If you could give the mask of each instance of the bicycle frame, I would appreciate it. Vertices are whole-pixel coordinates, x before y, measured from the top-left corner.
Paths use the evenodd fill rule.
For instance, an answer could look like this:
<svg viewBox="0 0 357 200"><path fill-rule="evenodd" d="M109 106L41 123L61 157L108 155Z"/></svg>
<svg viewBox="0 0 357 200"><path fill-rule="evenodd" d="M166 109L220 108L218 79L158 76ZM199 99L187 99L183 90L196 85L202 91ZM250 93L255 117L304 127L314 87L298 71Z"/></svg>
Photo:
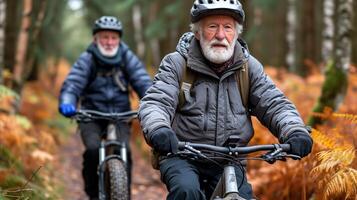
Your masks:
<svg viewBox="0 0 357 200"><path fill-rule="evenodd" d="M230 164L229 164L224 167L224 170L222 175L218 183L217 184L213 193L211 196L210 200L216 200L223 199L219 197L224 197L225 199L244 200L246 200L245 199L239 196L238 185L234 166Z"/></svg>
<svg viewBox="0 0 357 200"><path fill-rule="evenodd" d="M130 198L130 194L128 182L128 174L127 167L128 161L127 154L128 148L125 142L121 142L117 140L117 123L120 122L127 123L136 118L137 112L135 111L130 111L119 113L107 113L91 110L79 110L76 114L75 119L78 121L88 122L97 119L109 121L108 122L106 133L102 136L99 151L99 161L97 173L99 177L98 186L100 200L110 199L119 200L125 200Z"/></svg>

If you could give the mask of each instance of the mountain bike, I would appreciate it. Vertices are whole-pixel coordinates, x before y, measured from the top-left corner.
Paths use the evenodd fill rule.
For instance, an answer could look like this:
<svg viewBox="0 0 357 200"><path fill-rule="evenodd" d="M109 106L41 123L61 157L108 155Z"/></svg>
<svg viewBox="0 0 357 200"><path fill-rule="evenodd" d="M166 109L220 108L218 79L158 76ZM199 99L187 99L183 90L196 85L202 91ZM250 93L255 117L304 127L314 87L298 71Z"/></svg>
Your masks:
<svg viewBox="0 0 357 200"><path fill-rule="evenodd" d="M286 158L302 159L298 156L286 153L290 150L290 144L281 144L259 145L243 147L239 147L235 146L236 142L236 137L230 137L223 147L211 145L185 142L179 142L179 152L175 154L186 159L197 160L202 160L209 161L223 168L223 173L215 188L209 200L246 200L239 195L240 183L239 185L236 178L235 165L241 170L243 175L246 172L242 161L251 160L262 160L272 164L278 160L286 161ZM266 152L256 157L248 157L248 154L262 151ZM225 164L221 164L223 160Z"/></svg>
<svg viewBox="0 0 357 200"><path fill-rule="evenodd" d="M98 169L99 183L98 181L99 197L100 200L125 200L130 199L130 194L128 180L127 161L127 154L128 148L125 143L117 140L117 129L116 124L119 122L129 123L133 119L137 117L137 111L130 111L119 113L107 113L91 110L80 110L76 112L75 119L80 122L88 122L94 120L106 120L108 123L106 134L103 134L99 150L99 162Z"/></svg>

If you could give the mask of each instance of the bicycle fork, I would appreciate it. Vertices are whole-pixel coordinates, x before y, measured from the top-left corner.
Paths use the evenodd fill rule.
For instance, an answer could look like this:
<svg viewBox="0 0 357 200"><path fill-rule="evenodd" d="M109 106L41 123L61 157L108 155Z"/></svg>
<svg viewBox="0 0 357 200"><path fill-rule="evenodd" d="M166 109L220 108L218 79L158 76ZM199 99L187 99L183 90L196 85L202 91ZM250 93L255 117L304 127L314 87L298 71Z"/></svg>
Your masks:
<svg viewBox="0 0 357 200"><path fill-rule="evenodd" d="M238 185L236 176L235 169L232 165L228 165L224 167L224 171L213 193L211 197L211 200L238 200L245 200L245 199L239 196Z"/></svg>
<svg viewBox="0 0 357 200"><path fill-rule="evenodd" d="M100 200L104 200L106 199L105 188L104 174L106 167L106 162L110 159L119 159L123 161L125 163L127 163L127 151L125 142L119 142L117 141L116 128L115 124L109 124L107 130L107 134L106 139L102 139L101 142L99 150L99 162L98 169L99 183L98 187L99 191L99 198ZM115 154L115 147L120 147L120 156Z"/></svg>
<svg viewBox="0 0 357 200"><path fill-rule="evenodd" d="M125 164L127 161L127 150L126 146L124 142L123 143L117 142L116 129L115 125L114 124L110 124L109 126L108 124L107 140L102 140L101 143L99 150L99 163L105 162L104 161L106 157L106 154L110 154L108 155L114 154L114 148L109 148L109 152L106 152L107 146L120 147L120 159L124 161Z"/></svg>

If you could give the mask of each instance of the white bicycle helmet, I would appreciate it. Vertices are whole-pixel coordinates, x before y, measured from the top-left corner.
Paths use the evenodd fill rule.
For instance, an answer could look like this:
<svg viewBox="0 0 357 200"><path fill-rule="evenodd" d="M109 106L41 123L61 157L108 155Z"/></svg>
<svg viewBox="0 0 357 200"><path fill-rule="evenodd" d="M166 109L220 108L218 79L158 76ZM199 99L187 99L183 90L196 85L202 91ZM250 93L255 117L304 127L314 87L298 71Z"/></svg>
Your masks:
<svg viewBox="0 0 357 200"><path fill-rule="evenodd" d="M241 24L244 22L245 15L241 4L238 0L195 0L191 9L191 22L194 23L198 21L203 17L210 15L216 14L221 15L228 15L232 17Z"/></svg>
<svg viewBox="0 0 357 200"><path fill-rule="evenodd" d="M123 30L122 24L121 23L116 17L110 16L103 16L101 17L95 21L92 31L93 33L93 35L99 31L104 30L110 30L118 32L120 36L122 36Z"/></svg>

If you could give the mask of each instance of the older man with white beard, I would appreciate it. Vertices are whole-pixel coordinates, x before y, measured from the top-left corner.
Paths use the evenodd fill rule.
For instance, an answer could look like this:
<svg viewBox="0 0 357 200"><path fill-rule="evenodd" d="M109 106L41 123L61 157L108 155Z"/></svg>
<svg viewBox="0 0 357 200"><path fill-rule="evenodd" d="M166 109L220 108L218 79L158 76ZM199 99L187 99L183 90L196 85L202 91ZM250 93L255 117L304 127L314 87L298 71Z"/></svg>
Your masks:
<svg viewBox="0 0 357 200"><path fill-rule="evenodd" d="M291 147L291 153L303 157L310 153L313 142L299 114L294 106L275 85L269 77L264 73L262 65L249 53L246 44L240 37L245 16L239 0L224 1L220 0L195 0L191 10L191 27L192 33L186 33L181 38L175 52L169 54L163 58L153 84L142 99L140 104L139 117L146 141L158 154L161 177L169 191L167 199L188 200L203 200L209 198L222 173L222 169L218 166L186 159L176 156L178 141L209 144L223 146L228 137L233 135L239 138L236 144L238 146L246 146L253 136L253 130L251 116L255 116L278 138L281 143L289 143ZM236 73L243 69L247 65L249 74L249 91L247 108L243 103L236 78ZM246 199L253 199L252 189L246 178L244 173L236 167L237 182L241 184L239 188L240 195ZM189 90L181 84L187 71L193 74L194 80ZM180 94L184 93L182 104Z"/></svg>
<svg viewBox="0 0 357 200"><path fill-rule="evenodd" d="M82 109L86 109L109 113L122 112L131 110L128 87L131 86L141 99L152 83L151 79L146 70L144 65L121 39L123 32L122 24L116 17L110 16L103 16L95 21L92 31L93 35L93 41L89 46L85 52L83 52L73 66L62 86L59 101L59 110L61 114L67 117L73 116L76 112L77 106L81 106ZM89 122L80 122L79 127L83 143L85 147L85 151L83 155L83 168L82 172L85 185L85 190L90 199L98 199L98 181L97 168L99 156L98 151L100 144L101 135L107 126L108 121L98 120ZM120 133L117 138L125 142L129 148L129 138L130 128L128 124L124 123L117 123L117 129ZM128 164L129 184L130 186L131 158L130 151L127 151Z"/></svg>

